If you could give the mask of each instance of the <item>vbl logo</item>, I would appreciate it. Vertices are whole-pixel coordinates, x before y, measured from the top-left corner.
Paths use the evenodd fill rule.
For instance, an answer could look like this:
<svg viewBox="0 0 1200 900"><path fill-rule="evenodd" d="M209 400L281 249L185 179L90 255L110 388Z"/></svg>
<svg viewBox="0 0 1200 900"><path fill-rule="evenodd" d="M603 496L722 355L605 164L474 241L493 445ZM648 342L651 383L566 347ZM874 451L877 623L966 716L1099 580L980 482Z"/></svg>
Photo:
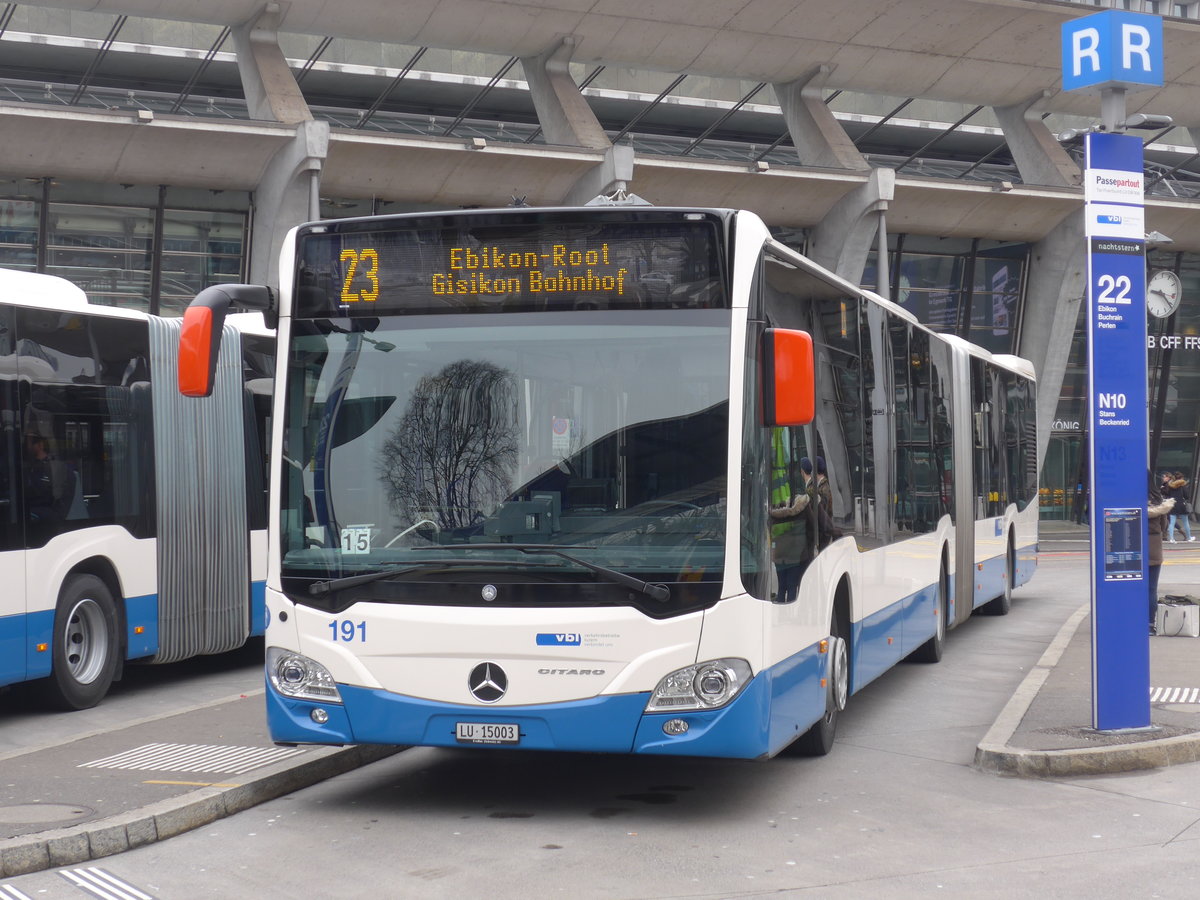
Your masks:
<svg viewBox="0 0 1200 900"><path fill-rule="evenodd" d="M579 646L581 643L581 634L577 633L539 633L536 637L536 643L540 646Z"/></svg>

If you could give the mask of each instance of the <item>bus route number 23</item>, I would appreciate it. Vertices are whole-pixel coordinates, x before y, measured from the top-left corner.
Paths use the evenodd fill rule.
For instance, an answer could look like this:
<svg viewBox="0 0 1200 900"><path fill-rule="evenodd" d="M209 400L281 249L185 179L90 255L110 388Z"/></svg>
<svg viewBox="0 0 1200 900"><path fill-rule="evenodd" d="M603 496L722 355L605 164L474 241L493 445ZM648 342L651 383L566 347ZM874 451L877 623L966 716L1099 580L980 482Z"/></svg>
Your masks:
<svg viewBox="0 0 1200 900"><path fill-rule="evenodd" d="M348 643L356 641L365 642L366 638L366 621L341 620L335 619L328 623L332 633L333 642L344 642Z"/></svg>
<svg viewBox="0 0 1200 900"><path fill-rule="evenodd" d="M340 259L347 266L341 293L342 303L359 302L374 302L378 300L380 291L379 276L379 255L377 250L372 248L359 249L348 248L341 250ZM369 286L353 291L351 287L359 275L366 280Z"/></svg>

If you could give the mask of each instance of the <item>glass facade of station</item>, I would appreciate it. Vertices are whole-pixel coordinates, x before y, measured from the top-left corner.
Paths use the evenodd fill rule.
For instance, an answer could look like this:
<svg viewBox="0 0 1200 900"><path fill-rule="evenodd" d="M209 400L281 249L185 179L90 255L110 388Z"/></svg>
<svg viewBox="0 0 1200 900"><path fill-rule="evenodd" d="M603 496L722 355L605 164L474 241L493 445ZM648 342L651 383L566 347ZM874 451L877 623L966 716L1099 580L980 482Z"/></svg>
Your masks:
<svg viewBox="0 0 1200 900"><path fill-rule="evenodd" d="M240 282L246 269L252 198L246 193L61 182L48 179L0 179L0 266L63 276L84 288L92 302L133 308L165 315L179 315L197 292L213 284ZM1029 245L899 234L889 236L890 297L936 331L957 334L996 353L1017 353L1029 261ZM1156 250L1148 256L1149 267L1176 269L1183 279L1185 299L1173 318L1149 320L1149 420L1159 442L1150 449L1158 470L1182 471L1194 484L1200 471L1200 255ZM1086 392L1086 334L1082 306L1041 473L1041 512L1045 519L1078 520L1084 515ZM321 213L328 218L406 211L402 204L323 198ZM777 229L780 239L803 250L803 230ZM876 288L876 259L872 253L862 280L867 287Z"/></svg>
<svg viewBox="0 0 1200 900"><path fill-rule="evenodd" d="M45 179L0 179L0 267L54 274L80 285L94 303L133 308L165 315L180 314L196 293L210 285L243 281L250 199L248 194L164 187L106 185Z"/></svg>
<svg viewBox="0 0 1200 900"><path fill-rule="evenodd" d="M1184 296L1177 312L1167 319L1148 317L1148 415L1151 465L1157 471L1182 472L1193 485L1200 474L1200 447L1196 446L1200 424L1200 254L1153 250L1147 255L1148 270L1172 269L1181 276ZM1087 472L1086 447L1087 403L1087 340L1085 311L1082 305L1077 325L1042 468L1042 518L1085 521Z"/></svg>

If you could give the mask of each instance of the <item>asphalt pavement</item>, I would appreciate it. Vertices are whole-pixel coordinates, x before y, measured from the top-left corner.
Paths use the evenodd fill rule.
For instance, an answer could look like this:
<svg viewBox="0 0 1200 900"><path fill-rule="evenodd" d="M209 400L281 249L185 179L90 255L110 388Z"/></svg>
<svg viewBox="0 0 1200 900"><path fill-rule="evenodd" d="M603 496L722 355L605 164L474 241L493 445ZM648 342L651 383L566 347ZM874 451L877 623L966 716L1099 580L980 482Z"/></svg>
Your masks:
<svg viewBox="0 0 1200 900"><path fill-rule="evenodd" d="M0 757L0 877L20 875L97 859L171 837L398 752L401 747L274 747L266 730L262 691L207 703L187 711L98 731L68 742L19 751ZM1030 777L1059 777L1147 769L1200 760L1200 638L1150 636L1151 684L1151 728L1136 731L1100 732L1092 728L1090 609L1086 583L1080 587L1080 607L1065 623L977 747L974 765L987 772ZM1200 542L1168 547L1159 593L1200 596ZM1087 550L1087 532L1077 526L1043 522L1041 552L1079 553Z"/></svg>

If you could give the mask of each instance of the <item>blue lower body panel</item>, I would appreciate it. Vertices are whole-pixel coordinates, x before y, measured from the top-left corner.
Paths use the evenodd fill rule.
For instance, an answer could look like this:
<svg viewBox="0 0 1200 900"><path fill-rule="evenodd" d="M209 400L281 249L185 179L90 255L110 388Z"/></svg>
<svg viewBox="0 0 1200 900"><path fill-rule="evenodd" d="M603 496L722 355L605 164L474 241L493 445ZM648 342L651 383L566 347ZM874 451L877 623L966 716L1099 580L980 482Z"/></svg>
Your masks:
<svg viewBox="0 0 1200 900"><path fill-rule="evenodd" d="M450 747L462 745L455 740L455 723L517 723L521 736L519 744L481 745L524 749L749 758L771 755L798 736L824 712L825 690L820 685L825 659L814 646L754 678L731 703L719 709L645 714L648 692L606 696L562 703L498 708L437 703L380 690L338 684L345 705L318 703L283 697L268 682L266 693L269 729L273 740L286 743L351 744L358 743L403 744ZM668 735L662 730L665 721L679 719L689 726L683 735ZM330 715L324 726L313 722L310 713L319 706Z"/></svg>
<svg viewBox="0 0 1200 900"><path fill-rule="evenodd" d="M937 616L946 614L938 608L938 586L933 584L865 618L852 626L851 657L851 693L856 692L868 683L886 672L903 658L917 649L935 634L937 626Z"/></svg>
<svg viewBox="0 0 1200 900"><path fill-rule="evenodd" d="M266 588L265 581L251 582L251 603L250 614L251 618L250 633L254 636L260 636L266 633L266 609L265 596Z"/></svg>
<svg viewBox="0 0 1200 900"><path fill-rule="evenodd" d="M978 608L1003 594L1005 589L1005 581L1007 577L1007 555L1001 555L983 561L977 564L973 573L974 583L974 593L973 608Z"/></svg>
<svg viewBox="0 0 1200 900"><path fill-rule="evenodd" d="M28 618L25 614L0 616L0 685L7 685L25 680L27 676L28 664L26 657Z"/></svg>
<svg viewBox="0 0 1200 900"><path fill-rule="evenodd" d="M773 667L766 674L770 677L769 752L773 756L806 731L809 726L825 714L826 690L820 681L826 674L827 655L822 655L814 645Z"/></svg>
<svg viewBox="0 0 1200 900"><path fill-rule="evenodd" d="M1036 544L1020 548L1016 554L1016 569L1014 583L1014 588L1030 581L1035 573L1037 568L1038 548Z"/></svg>
<svg viewBox="0 0 1200 900"><path fill-rule="evenodd" d="M24 655L26 669L22 680L32 680L49 676L52 669L53 655L50 649L52 645L55 610L45 610L25 615ZM46 650L39 650L44 645Z"/></svg>
<svg viewBox="0 0 1200 900"><path fill-rule="evenodd" d="M154 655L159 649L159 625L158 594L128 598L125 603L126 614L127 642L126 659L138 659Z"/></svg>

